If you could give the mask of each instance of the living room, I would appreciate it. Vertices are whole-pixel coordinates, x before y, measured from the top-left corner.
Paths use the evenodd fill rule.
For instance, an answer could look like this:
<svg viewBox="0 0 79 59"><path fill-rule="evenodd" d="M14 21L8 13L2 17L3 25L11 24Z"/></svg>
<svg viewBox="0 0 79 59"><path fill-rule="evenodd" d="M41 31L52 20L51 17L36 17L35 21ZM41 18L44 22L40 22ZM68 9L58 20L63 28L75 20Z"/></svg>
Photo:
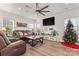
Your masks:
<svg viewBox="0 0 79 59"><path fill-rule="evenodd" d="M3 3L1 4L0 5L0 55L3 56L18 56L16 55L23 56L59 56L63 55L66 56L79 55L79 50L78 52L79 46L79 39L78 41L79 36L78 32L79 28L79 20L78 22L79 18L79 3ZM77 42L72 40L69 40L69 37L67 42L65 39L63 40L64 35L68 33L66 30L69 30L67 29L68 27L66 26L71 24L72 23L74 29L73 30L74 35L73 37L71 33L70 34L71 38L70 39L74 37L76 41L77 38ZM68 23L70 19L70 23L68 25ZM72 29L69 31L70 33ZM73 46L71 45L73 42ZM76 33L77 35L74 34ZM5 43L8 42L7 44ZM76 47L73 47L74 46ZM11 52L12 51L14 52ZM56 53L57 52L59 53Z"/></svg>

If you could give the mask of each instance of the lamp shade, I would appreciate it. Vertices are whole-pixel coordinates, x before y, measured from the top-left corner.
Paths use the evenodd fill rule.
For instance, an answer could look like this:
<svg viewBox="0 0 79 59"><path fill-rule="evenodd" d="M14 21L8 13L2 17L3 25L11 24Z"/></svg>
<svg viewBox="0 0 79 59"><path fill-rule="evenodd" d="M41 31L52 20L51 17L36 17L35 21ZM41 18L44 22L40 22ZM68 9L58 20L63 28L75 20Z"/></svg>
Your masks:
<svg viewBox="0 0 79 59"><path fill-rule="evenodd" d="M0 28L0 31L6 31L6 29L7 28L4 27Z"/></svg>

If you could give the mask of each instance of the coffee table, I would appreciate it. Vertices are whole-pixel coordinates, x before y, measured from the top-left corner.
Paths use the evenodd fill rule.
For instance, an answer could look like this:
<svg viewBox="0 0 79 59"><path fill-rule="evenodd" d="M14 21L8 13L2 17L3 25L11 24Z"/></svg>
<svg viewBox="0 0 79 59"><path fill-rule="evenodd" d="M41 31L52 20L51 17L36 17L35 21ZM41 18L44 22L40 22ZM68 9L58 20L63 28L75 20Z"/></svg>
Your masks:
<svg viewBox="0 0 79 59"><path fill-rule="evenodd" d="M24 39L22 40L27 41L25 42L29 44L33 47L35 46L39 43L43 44L43 37L37 36L39 37L35 36L37 37L32 36L28 36L26 37L22 37L21 40Z"/></svg>
<svg viewBox="0 0 79 59"><path fill-rule="evenodd" d="M33 47L35 46L39 43L43 44L43 37L38 37L40 38L29 38L31 39L27 42Z"/></svg>

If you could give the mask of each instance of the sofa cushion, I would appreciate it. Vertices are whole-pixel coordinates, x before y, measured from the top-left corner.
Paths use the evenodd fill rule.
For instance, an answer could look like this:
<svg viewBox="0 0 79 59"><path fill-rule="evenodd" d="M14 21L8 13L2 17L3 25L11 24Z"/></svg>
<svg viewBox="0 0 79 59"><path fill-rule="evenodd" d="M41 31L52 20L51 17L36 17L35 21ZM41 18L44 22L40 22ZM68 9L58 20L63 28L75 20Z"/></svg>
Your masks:
<svg viewBox="0 0 79 59"><path fill-rule="evenodd" d="M7 46L3 38L2 37L1 35L0 38L0 50L6 47Z"/></svg>
<svg viewBox="0 0 79 59"><path fill-rule="evenodd" d="M4 40L7 45L11 43L8 38L4 32L0 32L0 36L2 36Z"/></svg>

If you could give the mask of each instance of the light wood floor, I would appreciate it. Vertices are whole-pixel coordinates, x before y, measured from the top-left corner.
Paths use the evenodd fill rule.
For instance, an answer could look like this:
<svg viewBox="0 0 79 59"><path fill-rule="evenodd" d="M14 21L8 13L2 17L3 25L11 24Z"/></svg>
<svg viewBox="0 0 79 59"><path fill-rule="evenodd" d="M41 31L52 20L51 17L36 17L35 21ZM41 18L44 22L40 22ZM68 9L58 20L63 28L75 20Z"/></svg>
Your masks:
<svg viewBox="0 0 79 59"><path fill-rule="evenodd" d="M37 44L37 46L33 47L31 47L31 46L27 44L27 49L26 52L21 56L78 56L79 54L79 50L77 49L78 50L70 48L64 46L60 43L59 42L55 42L47 40L44 40L44 42L41 46L41 44Z"/></svg>

